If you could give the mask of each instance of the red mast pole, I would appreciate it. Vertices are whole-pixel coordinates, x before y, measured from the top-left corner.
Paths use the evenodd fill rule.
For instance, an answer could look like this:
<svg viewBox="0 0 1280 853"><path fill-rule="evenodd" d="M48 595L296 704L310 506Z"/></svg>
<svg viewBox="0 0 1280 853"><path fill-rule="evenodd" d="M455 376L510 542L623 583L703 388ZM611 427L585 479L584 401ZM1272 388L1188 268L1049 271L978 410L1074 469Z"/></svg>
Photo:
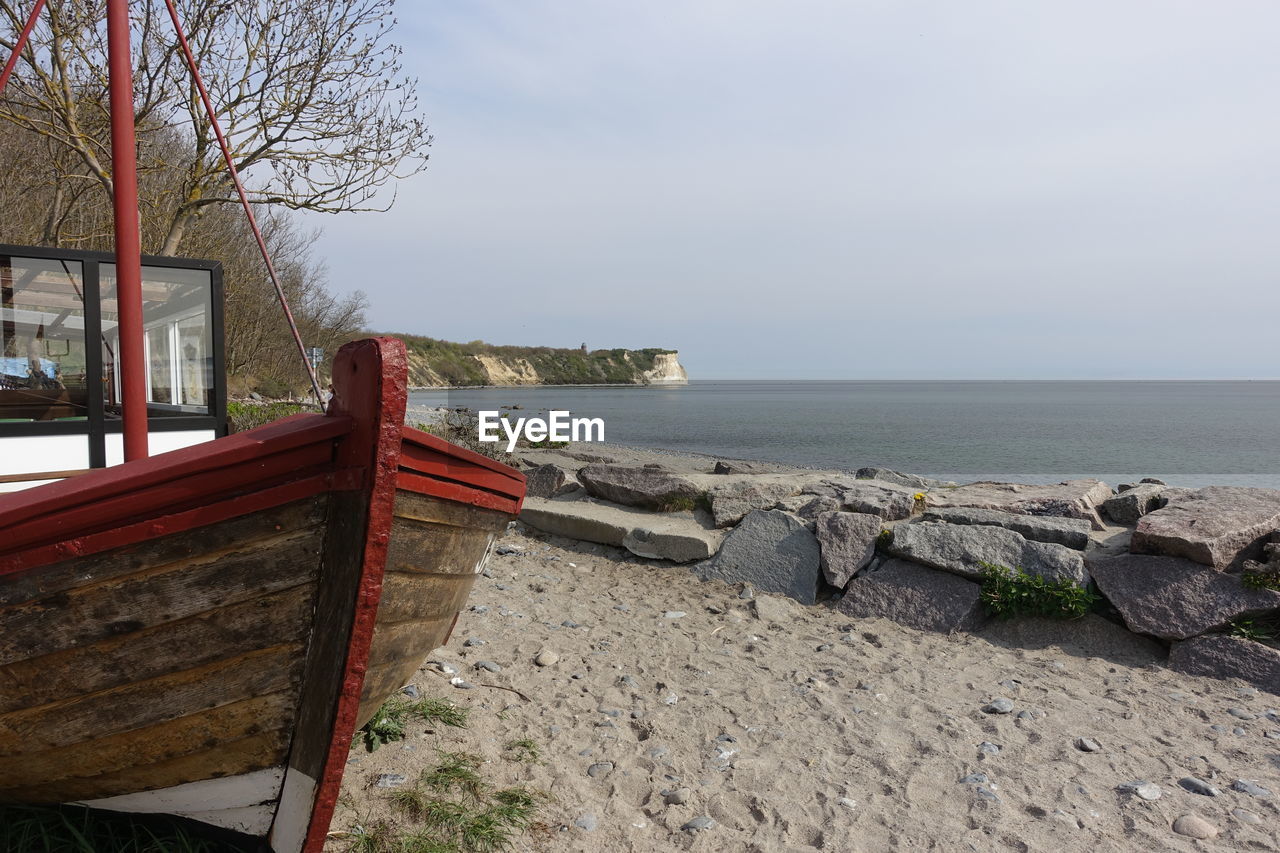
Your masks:
<svg viewBox="0 0 1280 853"><path fill-rule="evenodd" d="M141 281L141 247L136 165L136 152L128 0L108 0L107 11L113 190L116 257L119 349L122 383L124 461L146 458L148 446Z"/></svg>

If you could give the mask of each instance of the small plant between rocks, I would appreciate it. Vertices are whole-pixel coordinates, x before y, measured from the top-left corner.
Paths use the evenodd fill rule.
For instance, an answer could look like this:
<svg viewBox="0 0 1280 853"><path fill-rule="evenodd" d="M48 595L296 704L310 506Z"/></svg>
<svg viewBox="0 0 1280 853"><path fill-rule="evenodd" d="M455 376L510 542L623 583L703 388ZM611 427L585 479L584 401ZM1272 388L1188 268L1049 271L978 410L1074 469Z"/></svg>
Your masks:
<svg viewBox="0 0 1280 853"><path fill-rule="evenodd" d="M999 618L1008 618L1025 615L1034 615L1068 619L1080 618L1088 613L1100 600L1100 596L1072 581L1064 579L1055 580L1028 573L1020 567L1015 569L988 563L981 563L982 571L981 600L990 614Z"/></svg>
<svg viewBox="0 0 1280 853"><path fill-rule="evenodd" d="M1233 636L1260 642L1266 642L1276 639L1276 635L1270 626L1258 623L1255 619L1245 619L1229 623L1228 628L1228 633Z"/></svg>
<svg viewBox="0 0 1280 853"><path fill-rule="evenodd" d="M0 805L0 851L58 851L62 853L246 853L247 848L229 840L200 836L183 822L163 816L143 816L92 809L84 806Z"/></svg>
<svg viewBox="0 0 1280 853"><path fill-rule="evenodd" d="M443 700L429 697L414 701L396 695L387 701L360 730L360 736L368 752L373 752L384 744L405 739L405 723L412 717L420 718L428 723L454 727L465 727L470 709L457 706Z"/></svg>
<svg viewBox="0 0 1280 853"><path fill-rule="evenodd" d="M1262 589L1276 591L1280 591L1280 571L1276 571L1264 569L1246 569L1241 577L1241 582L1244 587L1251 589Z"/></svg>

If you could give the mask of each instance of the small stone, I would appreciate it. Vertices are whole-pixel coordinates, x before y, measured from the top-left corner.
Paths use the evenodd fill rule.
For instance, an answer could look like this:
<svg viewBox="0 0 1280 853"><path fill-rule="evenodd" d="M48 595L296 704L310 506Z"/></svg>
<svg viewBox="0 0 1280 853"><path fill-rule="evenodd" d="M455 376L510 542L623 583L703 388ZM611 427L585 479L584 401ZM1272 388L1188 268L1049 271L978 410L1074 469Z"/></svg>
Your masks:
<svg viewBox="0 0 1280 853"><path fill-rule="evenodd" d="M738 598L742 600L752 600L754 597L754 592L751 586L747 585L739 592Z"/></svg>
<svg viewBox="0 0 1280 853"><path fill-rule="evenodd" d="M833 648L832 644L825 643L816 647L815 652L824 652L829 651Z"/></svg>
<svg viewBox="0 0 1280 853"><path fill-rule="evenodd" d="M494 585L496 590L502 591L506 591L511 588L507 585L499 583Z"/></svg>
<svg viewBox="0 0 1280 853"><path fill-rule="evenodd" d="M1079 737L1074 740L1075 748L1080 751L1092 753L1101 751L1103 747L1097 742L1089 738Z"/></svg>
<svg viewBox="0 0 1280 853"><path fill-rule="evenodd" d="M1227 727L1219 724L1211 724L1210 727L1211 731L1221 734L1226 734L1229 730Z"/></svg>
<svg viewBox="0 0 1280 853"><path fill-rule="evenodd" d="M581 816L574 821L575 826L588 832L594 831L598 825L598 819L594 814L586 813Z"/></svg>
<svg viewBox="0 0 1280 853"><path fill-rule="evenodd" d="M663 746L657 746L650 748L648 755L652 758L659 759L665 757L669 752L668 748Z"/></svg>
<svg viewBox="0 0 1280 853"><path fill-rule="evenodd" d="M1220 791L1205 781L1194 777L1184 777L1177 782L1181 787L1190 792L1202 795L1214 797L1219 796Z"/></svg>
<svg viewBox="0 0 1280 853"><path fill-rule="evenodd" d="M474 689L475 685L460 677L455 677L450 679L450 684L456 688L465 690Z"/></svg>
<svg viewBox="0 0 1280 853"><path fill-rule="evenodd" d="M685 617L687 614L683 611L665 611L662 618L669 619L677 619Z"/></svg>
<svg viewBox="0 0 1280 853"><path fill-rule="evenodd" d="M997 698L983 707L982 709L985 713L992 714L1006 714L1011 713L1014 707L1012 701L1006 698Z"/></svg>
<svg viewBox="0 0 1280 853"><path fill-rule="evenodd" d="M984 741L977 746L982 753L991 754L998 754L1002 750L1000 746L990 742Z"/></svg>
<svg viewBox="0 0 1280 853"><path fill-rule="evenodd" d="M439 661L431 661L426 665L443 674L450 675L455 675L458 673L458 669L451 664Z"/></svg>
<svg viewBox="0 0 1280 853"><path fill-rule="evenodd" d="M401 693L407 697L414 700L421 698L421 692L419 687L414 684L410 684L401 688Z"/></svg>
<svg viewBox="0 0 1280 853"><path fill-rule="evenodd" d="M619 679L619 683L629 687L635 690L639 690L640 686L634 677L628 674L629 675L622 675Z"/></svg>
<svg viewBox="0 0 1280 853"><path fill-rule="evenodd" d="M1238 820L1243 823L1256 826L1262 823L1261 817L1254 813L1244 809L1238 808L1231 811L1232 815Z"/></svg>
<svg viewBox="0 0 1280 853"><path fill-rule="evenodd" d="M1262 787L1255 782L1241 779L1236 779L1231 786L1233 790L1245 793L1255 797L1267 797L1271 796L1271 792L1267 789Z"/></svg>
<svg viewBox="0 0 1280 853"><path fill-rule="evenodd" d="M986 774L982 773L972 773L959 780L960 784L988 784L990 780Z"/></svg>
<svg viewBox="0 0 1280 853"><path fill-rule="evenodd" d="M604 708L599 708L598 711L608 717L615 718L622 716L622 711L618 709Z"/></svg>
<svg viewBox="0 0 1280 853"><path fill-rule="evenodd" d="M404 784L407 780L404 775L387 773L388 774L379 774L376 778L375 783L376 787L385 788L391 788L398 787Z"/></svg>
<svg viewBox="0 0 1280 853"><path fill-rule="evenodd" d="M1000 797L990 790L982 786L978 786L976 789L976 793L984 799L993 802L1000 802Z"/></svg>
<svg viewBox="0 0 1280 853"><path fill-rule="evenodd" d="M614 606L614 610L622 612L629 612L631 608L626 604L619 604Z"/></svg>
<svg viewBox="0 0 1280 853"><path fill-rule="evenodd" d="M1148 801L1154 801L1159 799L1162 794L1162 789L1157 785L1145 780L1136 780L1131 782L1125 783L1119 786L1119 790L1130 792L1142 799Z"/></svg>
<svg viewBox="0 0 1280 853"><path fill-rule="evenodd" d="M1016 679L1007 679L999 682L999 686L1001 686L1012 692L1016 692L1019 691L1022 685L1020 681Z"/></svg>
<svg viewBox="0 0 1280 853"><path fill-rule="evenodd" d="M473 605L469 608L471 612L479 614L484 614L489 612L490 608L486 605Z"/></svg>
<svg viewBox="0 0 1280 853"><path fill-rule="evenodd" d="M571 679L576 680L581 680L585 678L587 674L579 672L571 674Z"/></svg>
<svg viewBox="0 0 1280 853"><path fill-rule="evenodd" d="M856 802L853 800L846 797L841 797L836 801L839 805L845 808L852 809L856 808Z"/></svg>
<svg viewBox="0 0 1280 853"><path fill-rule="evenodd" d="M665 705L673 706L677 704L679 700L679 698L675 693L671 693L664 698L663 701Z"/></svg>
<svg viewBox="0 0 1280 853"><path fill-rule="evenodd" d="M565 628L574 629L581 627L580 624L572 620L567 619L562 622L561 626Z"/></svg>
<svg viewBox="0 0 1280 853"><path fill-rule="evenodd" d="M613 762L598 762L589 766L587 773L591 778L601 778L606 776L613 772L614 768Z"/></svg>
<svg viewBox="0 0 1280 853"><path fill-rule="evenodd" d="M687 803L691 797L692 791L687 787L680 787L680 788L665 790L661 792L665 804L670 805L682 805Z"/></svg>
<svg viewBox="0 0 1280 853"><path fill-rule="evenodd" d="M535 664L541 667L551 666L559 661L559 657L556 653L549 650L542 650L536 656L534 660Z"/></svg>
<svg viewBox="0 0 1280 853"><path fill-rule="evenodd" d="M1177 818L1173 824L1173 829L1176 833L1193 838L1204 840L1216 837L1219 832L1217 828L1204 819L1196 815L1188 814Z"/></svg>
<svg viewBox="0 0 1280 853"><path fill-rule="evenodd" d="M492 673L498 673L502 671L501 666L494 662L486 660L476 662L475 667L478 669L482 669Z"/></svg>
<svg viewBox="0 0 1280 853"><path fill-rule="evenodd" d="M1237 726L1232 729L1232 734L1239 736L1243 736L1247 733L1245 729Z"/></svg>
<svg viewBox="0 0 1280 853"><path fill-rule="evenodd" d="M716 826L716 822L709 816L700 816L694 818L686 823L680 828L684 831L695 832L712 829Z"/></svg>
<svg viewBox="0 0 1280 853"><path fill-rule="evenodd" d="M1232 707L1227 710L1227 713L1239 719L1247 721L1256 719L1256 715L1249 712L1244 709L1236 707Z"/></svg>
<svg viewBox="0 0 1280 853"><path fill-rule="evenodd" d="M476 638L469 638L463 642L463 647L475 647L483 645L487 642L482 639Z"/></svg>
<svg viewBox="0 0 1280 853"><path fill-rule="evenodd" d="M1030 711L1022 710L1017 713L1016 718L1023 720L1030 720L1034 719L1034 715Z"/></svg>
<svg viewBox="0 0 1280 853"><path fill-rule="evenodd" d="M500 556L519 555L524 553L524 549L518 546L504 543L496 546L494 550L495 554Z"/></svg>

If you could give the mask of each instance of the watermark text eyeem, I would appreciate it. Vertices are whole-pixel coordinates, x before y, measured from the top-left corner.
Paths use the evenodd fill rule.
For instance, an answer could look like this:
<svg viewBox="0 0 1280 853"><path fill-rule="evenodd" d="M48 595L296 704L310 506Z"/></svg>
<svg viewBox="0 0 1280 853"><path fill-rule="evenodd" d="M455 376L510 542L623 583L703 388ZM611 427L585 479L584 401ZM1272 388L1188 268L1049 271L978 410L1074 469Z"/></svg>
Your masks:
<svg viewBox="0 0 1280 853"><path fill-rule="evenodd" d="M571 417L571 412L564 410L550 410L547 419L537 417L512 419L495 410L478 411L478 439L482 442L497 442L503 440L500 431L505 434L507 442L506 452L513 452L521 436L532 443L547 441L555 442L604 441L604 422L602 418Z"/></svg>

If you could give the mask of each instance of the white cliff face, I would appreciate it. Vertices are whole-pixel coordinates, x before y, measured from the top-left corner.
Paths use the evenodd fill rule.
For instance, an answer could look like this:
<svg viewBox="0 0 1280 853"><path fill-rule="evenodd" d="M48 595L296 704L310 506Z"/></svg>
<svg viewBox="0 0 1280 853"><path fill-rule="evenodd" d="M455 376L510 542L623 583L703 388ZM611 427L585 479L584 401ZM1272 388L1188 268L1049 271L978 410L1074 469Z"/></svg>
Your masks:
<svg viewBox="0 0 1280 853"><path fill-rule="evenodd" d="M685 370L678 360L678 353L672 353L656 354L653 369L644 372L643 377L646 383L651 384L683 385L688 383L688 377Z"/></svg>

